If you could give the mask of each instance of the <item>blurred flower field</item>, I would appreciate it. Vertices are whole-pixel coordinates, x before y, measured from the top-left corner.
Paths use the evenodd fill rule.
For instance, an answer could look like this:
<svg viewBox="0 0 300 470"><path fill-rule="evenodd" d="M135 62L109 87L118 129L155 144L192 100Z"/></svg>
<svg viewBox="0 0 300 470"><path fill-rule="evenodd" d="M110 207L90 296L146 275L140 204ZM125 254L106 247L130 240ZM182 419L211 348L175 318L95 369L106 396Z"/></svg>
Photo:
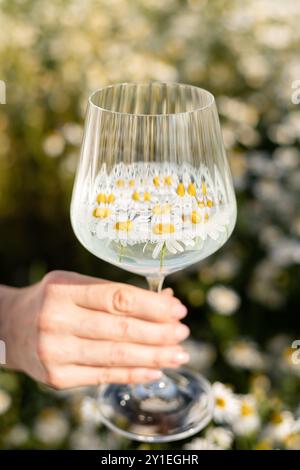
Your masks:
<svg viewBox="0 0 300 470"><path fill-rule="evenodd" d="M299 303L300 223L300 105L292 102L292 83L300 78L299 46L300 42L300 4L298 0L273 1L269 0L90 0L0 0L0 79L6 82L6 105L0 105L0 283L20 286L37 281L50 269L66 269L144 286L142 279L104 264L85 251L76 240L69 223L69 204L87 98L91 91L107 83L147 80L176 81L203 86L215 94L222 122L222 127L238 198L238 221L234 234L224 248L201 264L172 276L166 281L189 308L188 323L194 336L185 344L191 355L190 367L206 374L213 384L216 405L213 422L196 437L180 443L170 444L168 448L205 449L300 449L300 356L296 341L300 339ZM148 449L149 445L130 442L108 431L101 425L93 390L87 389L57 392L35 383L25 376L0 369L0 448L71 449Z"/></svg>

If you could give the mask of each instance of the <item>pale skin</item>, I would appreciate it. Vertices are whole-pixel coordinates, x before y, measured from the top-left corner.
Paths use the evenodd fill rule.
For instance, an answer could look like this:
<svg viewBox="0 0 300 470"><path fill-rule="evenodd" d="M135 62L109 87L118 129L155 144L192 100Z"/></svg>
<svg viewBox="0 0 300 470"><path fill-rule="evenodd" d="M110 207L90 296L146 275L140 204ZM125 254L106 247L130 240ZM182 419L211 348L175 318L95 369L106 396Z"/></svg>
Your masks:
<svg viewBox="0 0 300 470"><path fill-rule="evenodd" d="M179 300L174 297L171 289L166 289L159 294L125 284L117 283L65 271L54 271L49 273L38 283L32 286L18 289L0 285L0 339L4 340L6 345L6 367L24 372L36 380L58 389L106 383L140 383L158 379L161 375L160 368L175 368L187 362L189 357L180 344L189 334L189 328L180 322L186 315L187 309Z"/></svg>

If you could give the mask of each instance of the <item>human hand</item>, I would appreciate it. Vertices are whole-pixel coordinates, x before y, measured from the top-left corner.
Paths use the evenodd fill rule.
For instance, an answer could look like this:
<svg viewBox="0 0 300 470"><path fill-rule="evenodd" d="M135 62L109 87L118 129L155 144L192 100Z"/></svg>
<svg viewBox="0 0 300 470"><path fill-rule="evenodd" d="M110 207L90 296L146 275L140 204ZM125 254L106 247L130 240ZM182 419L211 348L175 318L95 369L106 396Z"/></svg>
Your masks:
<svg viewBox="0 0 300 470"><path fill-rule="evenodd" d="M186 315L187 310L168 288L159 294L140 288L81 275L73 272L54 271L47 274L42 281L32 286L20 289L2 288L3 299L0 314L0 334L6 343L7 355L7 366L24 372L36 379L58 389L71 387L104 383L139 383L158 379L161 373L159 369L165 367L177 367L189 360L188 354L178 344L189 335L189 328L178 321Z"/></svg>

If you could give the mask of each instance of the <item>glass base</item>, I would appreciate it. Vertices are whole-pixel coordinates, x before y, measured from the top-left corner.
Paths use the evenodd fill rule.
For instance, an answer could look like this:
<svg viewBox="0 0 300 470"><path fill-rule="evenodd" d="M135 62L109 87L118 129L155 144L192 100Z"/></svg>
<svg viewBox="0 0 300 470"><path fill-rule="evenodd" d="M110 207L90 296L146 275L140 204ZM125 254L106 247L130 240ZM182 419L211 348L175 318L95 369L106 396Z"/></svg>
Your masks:
<svg viewBox="0 0 300 470"><path fill-rule="evenodd" d="M159 381L141 385L107 385L100 388L98 400L103 422L111 429L131 439L147 442L164 442L184 439L198 432L206 426L212 418L214 403L210 385L203 377L187 369L181 368L176 370L172 369L164 370L164 377Z"/></svg>

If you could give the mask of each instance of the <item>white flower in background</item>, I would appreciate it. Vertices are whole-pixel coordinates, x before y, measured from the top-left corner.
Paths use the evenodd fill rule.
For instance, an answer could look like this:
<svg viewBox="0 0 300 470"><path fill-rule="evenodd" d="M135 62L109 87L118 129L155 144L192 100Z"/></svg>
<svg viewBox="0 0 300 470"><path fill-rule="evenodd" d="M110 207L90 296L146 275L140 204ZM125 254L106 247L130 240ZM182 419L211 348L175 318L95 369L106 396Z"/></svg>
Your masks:
<svg viewBox="0 0 300 470"><path fill-rule="evenodd" d="M71 449L76 450L102 450L102 440L100 436L96 433L94 429L84 426L80 426L71 433L70 440L70 445Z"/></svg>
<svg viewBox="0 0 300 470"><path fill-rule="evenodd" d="M203 438L196 438L189 442L190 443L185 444L183 448L186 450L223 450L218 446L214 444L207 439Z"/></svg>
<svg viewBox="0 0 300 470"><path fill-rule="evenodd" d="M46 138L43 143L43 149L46 154L50 157L57 157L62 154L63 151L65 147L65 141L61 133L55 132L46 137Z"/></svg>
<svg viewBox="0 0 300 470"><path fill-rule="evenodd" d="M216 278L220 281L227 282L233 279L237 274L239 270L240 266L240 262L238 258L232 253L227 253L217 257L219 258L212 264L212 269L214 270ZM211 260L210 263L211 265Z"/></svg>
<svg viewBox="0 0 300 470"><path fill-rule="evenodd" d="M36 420L34 426L33 431L36 438L40 441L46 444L52 445L61 443L66 437L69 431L69 423L67 419L63 413L59 410L54 408L49 408L42 411Z"/></svg>
<svg viewBox="0 0 300 470"><path fill-rule="evenodd" d="M80 412L79 410L81 420L84 424L88 425L95 426L99 425L101 422L101 414L99 410L99 406L96 399L95 399L91 397L87 396L85 397L84 397L80 405Z"/></svg>
<svg viewBox="0 0 300 470"><path fill-rule="evenodd" d="M292 343L292 338L289 336L285 334L279 334L274 336L269 340L267 344L267 348L271 354L277 356L275 357L279 357L282 353L284 349Z"/></svg>
<svg viewBox="0 0 300 470"><path fill-rule="evenodd" d="M15 425L6 433L4 438L6 443L9 445L17 447L22 445L25 444L28 439L29 435L29 430L23 425L19 423Z"/></svg>
<svg viewBox="0 0 300 470"><path fill-rule="evenodd" d="M300 377L300 365L299 360L295 359L298 358L299 354L296 350L296 349L291 347L292 342L291 344L285 347L282 351L279 360L279 365L282 372L288 372L295 375L295 376Z"/></svg>
<svg viewBox="0 0 300 470"><path fill-rule="evenodd" d="M224 427L215 427L207 430L206 435L207 440L218 447L224 450L230 449L232 445L234 437L233 432L230 430Z"/></svg>
<svg viewBox="0 0 300 470"><path fill-rule="evenodd" d="M212 390L214 397L215 403L213 419L218 423L230 423L234 420L238 413L239 409L239 403L237 398L234 394L230 388L219 382L215 382L212 386Z"/></svg>
<svg viewBox="0 0 300 470"><path fill-rule="evenodd" d="M4 414L10 408L12 401L10 396L5 390L1 389L0 390L0 415Z"/></svg>
<svg viewBox="0 0 300 470"><path fill-rule="evenodd" d="M300 450L300 419L298 419L294 421L291 432L288 436L284 438L284 444L286 449L291 450Z"/></svg>
<svg viewBox="0 0 300 470"><path fill-rule="evenodd" d="M276 369L275 371L283 373L289 373L294 375L300 378L300 364L294 359L297 353L295 348L292 348L293 340L292 338L286 335L277 335L270 339L268 344L268 348L272 356L270 357L273 359L273 363L276 364Z"/></svg>
<svg viewBox="0 0 300 470"><path fill-rule="evenodd" d="M77 123L73 122L69 122L69 123L64 124L62 128L62 132L66 140L71 144L75 146L79 146L81 143L83 134L83 130L81 125Z"/></svg>
<svg viewBox="0 0 300 470"><path fill-rule="evenodd" d="M190 356L190 360L188 366L197 371L201 371L205 370L211 366L214 362L216 357L216 351L214 347L209 343L196 340L192 339L187 339L189 340L184 341L183 345L186 350Z"/></svg>
<svg viewBox="0 0 300 470"><path fill-rule="evenodd" d="M234 367L247 369L252 370L261 370L265 369L266 365L266 357L258 350L258 346L253 342L245 339L239 339L232 343L226 350L224 354L227 361L230 365Z"/></svg>
<svg viewBox="0 0 300 470"><path fill-rule="evenodd" d="M272 417L270 422L265 428L263 433L264 437L273 441L278 442L282 442L292 434L295 423L292 413L288 411L283 411L279 412L275 412Z"/></svg>
<svg viewBox="0 0 300 470"><path fill-rule="evenodd" d="M239 405L238 414L232 424L233 429L235 433L240 436L246 436L254 433L258 431L261 425L261 421L259 415L257 411L257 405L255 397L251 395L246 395L239 397Z"/></svg>
<svg viewBox="0 0 300 470"><path fill-rule="evenodd" d="M211 308L218 313L226 316L231 315L237 311L240 305L241 301L239 296L233 289L226 287L222 285L218 285L211 288L208 292L207 297L207 301Z"/></svg>

